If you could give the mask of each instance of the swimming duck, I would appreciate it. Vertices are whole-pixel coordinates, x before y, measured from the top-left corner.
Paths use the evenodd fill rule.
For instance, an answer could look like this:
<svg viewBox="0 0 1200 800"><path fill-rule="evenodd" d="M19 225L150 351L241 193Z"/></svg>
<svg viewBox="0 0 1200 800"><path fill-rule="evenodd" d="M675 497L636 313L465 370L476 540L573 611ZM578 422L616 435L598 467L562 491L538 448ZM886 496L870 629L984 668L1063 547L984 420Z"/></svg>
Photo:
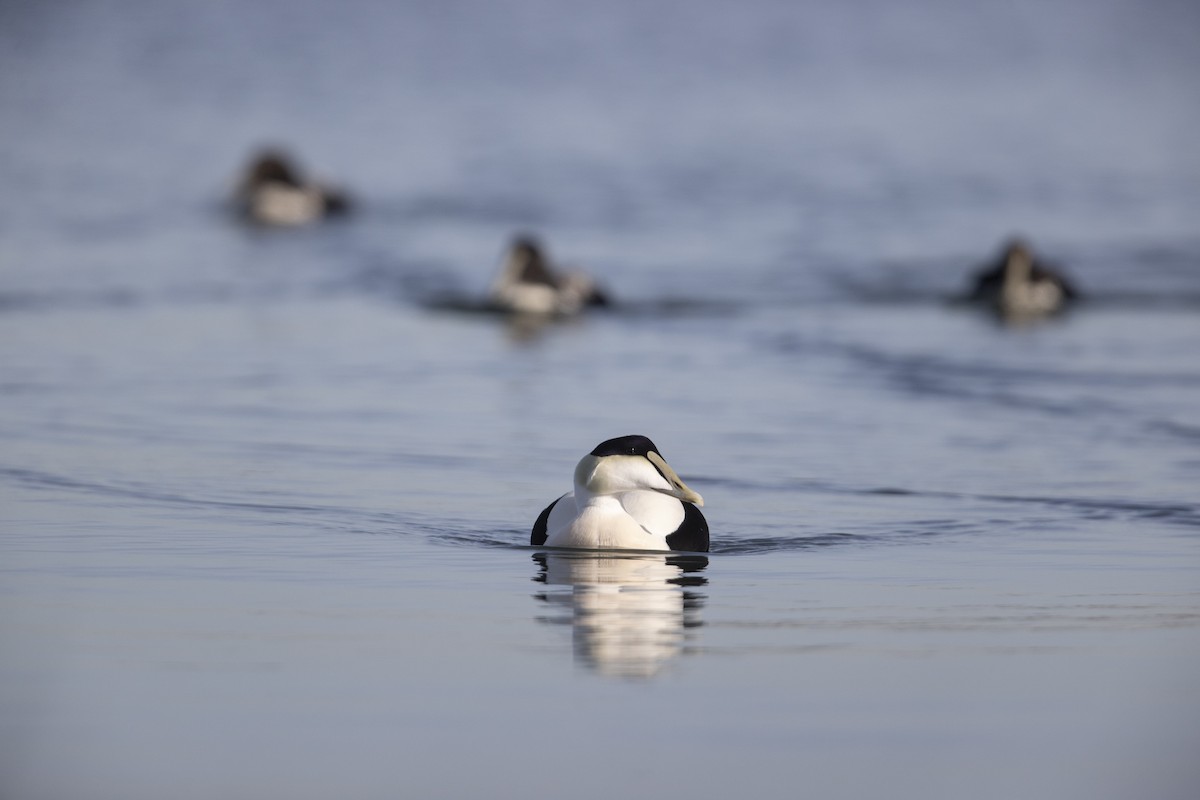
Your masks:
<svg viewBox="0 0 1200 800"><path fill-rule="evenodd" d="M541 315L574 315L589 306L604 306L609 304L609 299L590 277L580 271L560 272L553 268L536 239L528 236L518 236L510 247L499 275L493 283L489 294L491 304L500 310L522 314Z"/></svg>
<svg viewBox="0 0 1200 800"><path fill-rule="evenodd" d="M697 507L704 505L701 496L687 486L661 456L653 442L645 436L629 435L604 441L580 460L574 471L574 491L561 496L542 511L531 530L531 545L538 546L599 549L614 548L661 551L670 550L705 552L709 551L709 533L706 520Z"/></svg>
<svg viewBox="0 0 1200 800"><path fill-rule="evenodd" d="M1021 239L1013 239L1006 244L999 258L977 276L973 290L968 297L968 301L988 304L1004 317L1025 318L1049 315L1062 310L1066 304L1078 297L1076 290L1065 278L1035 258L1029 245Z"/></svg>
<svg viewBox="0 0 1200 800"><path fill-rule="evenodd" d="M346 195L338 189L319 183L306 180L294 162L281 150L267 149L258 154L246 169L235 193L235 203L241 214L251 221L263 225L286 227L303 225L348 211L350 203Z"/></svg>

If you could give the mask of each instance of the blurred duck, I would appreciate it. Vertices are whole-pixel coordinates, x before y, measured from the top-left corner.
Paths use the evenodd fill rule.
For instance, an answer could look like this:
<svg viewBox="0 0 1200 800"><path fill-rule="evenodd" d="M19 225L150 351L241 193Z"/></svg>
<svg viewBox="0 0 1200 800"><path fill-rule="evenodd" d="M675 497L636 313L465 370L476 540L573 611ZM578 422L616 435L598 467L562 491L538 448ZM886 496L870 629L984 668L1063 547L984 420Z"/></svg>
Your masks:
<svg viewBox="0 0 1200 800"><path fill-rule="evenodd" d="M1048 315L1060 311L1070 302L1078 298L1078 293L1064 277L1035 258L1029 245L1021 239L1013 239L1006 244L999 258L978 275L968 301L990 305L997 313L1007 318L1028 318Z"/></svg>
<svg viewBox="0 0 1200 800"><path fill-rule="evenodd" d="M236 188L235 203L240 213L252 222L263 225L287 227L304 225L327 217L345 213L349 208L349 200L342 191L317 182L309 181L291 159L279 149L262 150L248 166Z"/></svg>
<svg viewBox="0 0 1200 800"><path fill-rule="evenodd" d="M587 274L579 271L559 272L552 267L538 242L528 235L515 238L508 252L500 273L493 283L489 295L490 303L499 310L521 314L542 315L573 315L590 306L607 306L611 301Z"/></svg>
<svg viewBox="0 0 1200 800"><path fill-rule="evenodd" d="M598 549L609 548L661 551L671 550L709 552L709 532L706 520L697 507L704 504L701 496L687 486L661 456L653 442L645 436L629 435L604 441L578 463L574 472L574 491L561 496L542 511L531 530L531 546Z"/></svg>

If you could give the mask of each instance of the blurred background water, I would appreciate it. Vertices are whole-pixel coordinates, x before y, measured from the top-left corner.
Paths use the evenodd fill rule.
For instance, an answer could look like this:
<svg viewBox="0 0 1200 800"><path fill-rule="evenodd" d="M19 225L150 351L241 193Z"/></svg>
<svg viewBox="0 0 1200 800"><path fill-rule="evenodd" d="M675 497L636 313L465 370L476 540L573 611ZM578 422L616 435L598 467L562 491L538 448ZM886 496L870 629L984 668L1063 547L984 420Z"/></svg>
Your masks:
<svg viewBox="0 0 1200 800"><path fill-rule="evenodd" d="M1192 798L1200 785L1200 229L1200 13L1192 2L737 2L100 2L0 3L0 793L4 798L697 796ZM707 558L541 554L525 545L536 513L569 487L573 464L603 438L646 433L705 501L715 546ZM588 267L621 303L615 311L534 330L432 307L438 296L482 296L511 235L540 234L556 257ZM359 211L345 221L286 232L242 227L224 204L238 169L259 144L280 143L356 195ZM1065 267L1087 297L1069 316L1017 328L944 301L1014 232Z"/></svg>

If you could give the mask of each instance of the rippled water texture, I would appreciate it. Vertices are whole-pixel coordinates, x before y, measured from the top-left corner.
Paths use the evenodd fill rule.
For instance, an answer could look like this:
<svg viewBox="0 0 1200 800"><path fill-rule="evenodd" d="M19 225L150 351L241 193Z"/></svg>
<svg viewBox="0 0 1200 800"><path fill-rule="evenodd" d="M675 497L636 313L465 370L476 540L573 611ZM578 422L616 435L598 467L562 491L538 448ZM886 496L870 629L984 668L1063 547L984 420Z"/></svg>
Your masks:
<svg viewBox="0 0 1200 800"><path fill-rule="evenodd" d="M0 4L0 798L652 797L1195 798L1200 785L1200 182L1200 15L1192 2L920 3L668 2L105 2ZM569 487L574 464L600 440L644 433L704 501L714 543L710 554L570 553L528 547L533 518ZM353 191L358 213L333 224L286 231L245 228L222 203L253 146L282 142L311 170ZM544 326L475 312L512 235L538 234L556 259L591 270L618 301L612 309ZM1066 270L1085 296L1066 316L1012 326L953 300L1013 233Z"/></svg>

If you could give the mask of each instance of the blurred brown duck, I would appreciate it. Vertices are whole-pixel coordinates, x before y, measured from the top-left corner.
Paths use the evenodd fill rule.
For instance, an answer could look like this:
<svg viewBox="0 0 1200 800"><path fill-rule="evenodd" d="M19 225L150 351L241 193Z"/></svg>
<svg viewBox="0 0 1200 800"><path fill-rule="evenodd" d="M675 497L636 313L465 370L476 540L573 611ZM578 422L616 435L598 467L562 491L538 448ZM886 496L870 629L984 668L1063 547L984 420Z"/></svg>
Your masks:
<svg viewBox="0 0 1200 800"><path fill-rule="evenodd" d="M1023 239L1015 238L1006 243L999 257L976 276L973 289L967 297L968 301L988 305L1004 317L1026 318L1050 315L1062 310L1079 296L1073 285L1062 275L1035 257L1030 246Z"/></svg>
<svg viewBox="0 0 1200 800"><path fill-rule="evenodd" d="M346 213L350 206L349 198L340 190L321 183L307 180L291 158L281 150L271 148L261 151L246 168L236 188L234 199L238 211L250 221L262 225L285 227L304 225L328 217Z"/></svg>

